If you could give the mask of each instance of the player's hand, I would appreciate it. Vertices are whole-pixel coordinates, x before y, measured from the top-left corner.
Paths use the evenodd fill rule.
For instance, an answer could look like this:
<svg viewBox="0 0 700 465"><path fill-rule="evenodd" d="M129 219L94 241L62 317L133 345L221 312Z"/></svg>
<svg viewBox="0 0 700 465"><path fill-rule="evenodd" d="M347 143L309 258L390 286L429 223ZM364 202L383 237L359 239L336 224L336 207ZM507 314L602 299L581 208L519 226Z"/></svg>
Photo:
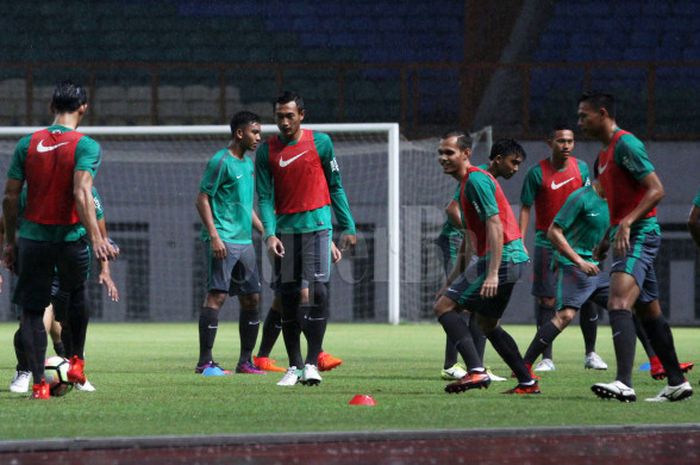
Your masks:
<svg viewBox="0 0 700 465"><path fill-rule="evenodd" d="M600 262L604 261L607 255L610 245L609 239L605 238L593 249L592 254L593 259Z"/></svg>
<svg viewBox="0 0 700 465"><path fill-rule="evenodd" d="M499 283L499 278L497 274L492 276L487 276L481 288L480 294L482 298L491 298L496 297Z"/></svg>
<svg viewBox="0 0 700 465"><path fill-rule="evenodd" d="M101 261L106 260L112 260L117 258L119 254L119 249L114 246L112 242L107 239L100 237L92 242L93 250L97 259Z"/></svg>
<svg viewBox="0 0 700 465"><path fill-rule="evenodd" d="M625 256L630 246L629 242L630 232L630 226L626 221L621 221L614 237L614 249L616 256Z"/></svg>
<svg viewBox="0 0 700 465"><path fill-rule="evenodd" d="M438 301L442 295L446 292L449 286L449 283L446 282L436 293L434 299L434 303Z"/></svg>
<svg viewBox="0 0 700 465"><path fill-rule="evenodd" d="M227 251L226 247L224 243L219 236L211 237L211 244L212 254L213 258L220 260L224 259L227 255Z"/></svg>
<svg viewBox="0 0 700 465"><path fill-rule="evenodd" d="M337 247L334 242L331 241L331 255L332 263L338 263L342 258L342 253Z"/></svg>
<svg viewBox="0 0 700 465"><path fill-rule="evenodd" d="M340 241L340 250L343 252L350 250L356 246L357 240L356 235L352 234L342 234Z"/></svg>
<svg viewBox="0 0 700 465"><path fill-rule="evenodd" d="M600 273L598 266L593 263L581 259L576 265L576 266L589 276L594 276Z"/></svg>
<svg viewBox="0 0 700 465"><path fill-rule="evenodd" d="M16 254L16 249L14 245L10 244L6 244L3 248L3 253L2 260L8 270L14 271L15 260Z"/></svg>
<svg viewBox="0 0 700 465"><path fill-rule="evenodd" d="M283 245L280 239L275 236L271 236L267 238L266 244L268 248L268 251L272 256L282 258L285 254L285 250Z"/></svg>
<svg viewBox="0 0 700 465"><path fill-rule="evenodd" d="M111 277L111 275L108 271L106 272L104 271L99 274L98 279L99 283L105 286L108 294L112 301L117 302L119 301L119 293L117 288Z"/></svg>

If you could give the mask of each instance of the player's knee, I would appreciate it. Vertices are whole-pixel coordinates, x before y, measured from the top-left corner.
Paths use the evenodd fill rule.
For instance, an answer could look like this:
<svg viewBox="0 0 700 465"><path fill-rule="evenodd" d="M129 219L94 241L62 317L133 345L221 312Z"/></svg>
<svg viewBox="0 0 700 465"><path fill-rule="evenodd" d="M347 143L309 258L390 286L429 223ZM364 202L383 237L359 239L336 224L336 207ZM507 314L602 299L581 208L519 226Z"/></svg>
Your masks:
<svg viewBox="0 0 700 465"><path fill-rule="evenodd" d="M611 296L608 300L608 309L611 310L620 310L618 309L631 310L634 303L624 296Z"/></svg>
<svg viewBox="0 0 700 465"><path fill-rule="evenodd" d="M221 308L225 302L226 296L227 295L225 292L211 291L207 294L205 301L205 307L213 308L217 310Z"/></svg>
<svg viewBox="0 0 700 465"><path fill-rule="evenodd" d="M498 326L498 319L489 318L482 315L476 313L477 321L483 333L488 337Z"/></svg>
<svg viewBox="0 0 700 465"><path fill-rule="evenodd" d="M239 296L239 300L242 310L250 311L257 310L260 300L260 295L256 293L252 294L243 295Z"/></svg>
<svg viewBox="0 0 700 465"><path fill-rule="evenodd" d="M557 312L555 316L556 322L558 323L557 326L560 330L563 329L569 325L573 319L575 315L575 311L568 308Z"/></svg>
<svg viewBox="0 0 700 465"><path fill-rule="evenodd" d="M443 315L449 312L457 309L456 303L447 297L442 296L433 304L433 311L436 317L439 318Z"/></svg>
<svg viewBox="0 0 700 465"><path fill-rule="evenodd" d="M538 300L538 304L543 307L548 308L552 308L554 307L556 303L556 299L553 297L539 297Z"/></svg>

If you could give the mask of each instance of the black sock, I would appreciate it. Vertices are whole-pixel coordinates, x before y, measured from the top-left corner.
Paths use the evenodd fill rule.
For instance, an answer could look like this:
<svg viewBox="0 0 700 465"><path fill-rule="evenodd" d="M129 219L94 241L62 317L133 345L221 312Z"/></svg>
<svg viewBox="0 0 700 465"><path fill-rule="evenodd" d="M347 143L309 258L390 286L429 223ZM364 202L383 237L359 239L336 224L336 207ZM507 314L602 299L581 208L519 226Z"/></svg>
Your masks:
<svg viewBox="0 0 700 465"><path fill-rule="evenodd" d="M549 321L551 321L555 314L555 311L553 307L550 307L543 304L539 304L537 310L537 327L538 329ZM544 351L542 355L542 359L553 359L553 354L552 345L550 344Z"/></svg>
<svg viewBox="0 0 700 465"><path fill-rule="evenodd" d="M648 358L651 359L656 356L656 354L650 342L646 332L639 318L635 315L633 315L633 318L635 325L637 337L641 344Z"/></svg>
<svg viewBox="0 0 700 465"><path fill-rule="evenodd" d="M294 366L298 369L303 369L303 359L301 353L301 346L300 339L302 331L299 315L299 293L295 291L293 292L282 292L282 299L283 312L282 319L282 333L289 361L289 367Z"/></svg>
<svg viewBox="0 0 700 465"><path fill-rule="evenodd" d="M25 309L23 313L23 319L21 327L22 333L22 341L26 351L28 364L33 376L33 383L36 384L40 383L44 375L44 362L46 354L47 336L43 322L43 309L34 311Z"/></svg>
<svg viewBox="0 0 700 465"><path fill-rule="evenodd" d="M277 340L282 329L282 316L281 311L276 311L270 308L263 325L260 347L258 351L258 357L269 357L272 349Z"/></svg>
<svg viewBox="0 0 700 465"><path fill-rule="evenodd" d="M609 311L610 324L613 336L613 342L615 350L617 366L616 380L617 380L632 388L632 369L634 361L636 342L636 333L631 311L622 309L618 309Z"/></svg>
<svg viewBox="0 0 700 465"><path fill-rule="evenodd" d="M239 359L238 363L241 364L251 361L252 355L257 339L260 324L259 317L259 312L257 308L247 310L241 309L239 317L239 336L241 345Z"/></svg>
<svg viewBox="0 0 700 465"><path fill-rule="evenodd" d="M528 348L523 358L525 363L531 366L540 354L542 354L547 348L561 332L551 321L549 321L540 327Z"/></svg>
<svg viewBox="0 0 700 465"><path fill-rule="evenodd" d="M53 305L55 320L61 324L61 341L63 345L66 356L71 357L76 352L74 349L74 339L72 325L69 316L70 293L60 290L54 295L53 295L51 300Z"/></svg>
<svg viewBox="0 0 700 465"><path fill-rule="evenodd" d="M516 376L519 383L524 384L530 383L532 380L530 373L521 356L516 343L513 339L502 327L498 326L486 336L492 344L494 348L501 357L511 369Z"/></svg>
<svg viewBox="0 0 700 465"><path fill-rule="evenodd" d="M72 353L67 354L70 356L77 356L81 359L84 359L84 350L89 319L89 312L85 303L85 287L81 286L80 288L72 293L70 298L69 313L69 320L71 328L72 342Z"/></svg>
<svg viewBox="0 0 700 465"><path fill-rule="evenodd" d="M309 307L306 330L305 332L307 339L307 356L306 363L316 365L318 357L322 349L322 345L327 325L328 317L318 305L314 305Z"/></svg>
<svg viewBox="0 0 700 465"><path fill-rule="evenodd" d="M642 323L651 343L663 366L668 378L668 384L671 386L676 386L685 382L685 377L680 369L673 338L671 330L664 316L660 315L659 317L647 320L642 320Z"/></svg>
<svg viewBox="0 0 700 465"><path fill-rule="evenodd" d="M444 329L450 341L455 345L456 349L463 358L469 371L478 368L483 368L483 363L477 353L473 340L466 323L456 311L450 311L437 318Z"/></svg>
<svg viewBox="0 0 700 465"><path fill-rule="evenodd" d="M468 324L470 333L472 337L477 354L480 360L484 363L484 358L485 350L487 339L480 326L474 313L469 316L469 322Z"/></svg>
<svg viewBox="0 0 700 465"><path fill-rule="evenodd" d="M454 343L452 343L450 339L446 336L444 363L443 367L446 369L450 368L457 363L458 353Z"/></svg>
<svg viewBox="0 0 700 465"><path fill-rule="evenodd" d="M58 342L54 342L53 345L55 353L59 356L65 358L66 356L65 348L63 342L59 340Z"/></svg>
<svg viewBox="0 0 700 465"><path fill-rule="evenodd" d="M585 355L595 351L598 323L598 310L594 303L589 302L585 302L582 306L579 313L580 326L585 346Z"/></svg>
<svg viewBox="0 0 700 465"><path fill-rule="evenodd" d="M13 342L16 355L17 362L16 369L18 371L30 371L25 348L22 338L22 331L20 326L17 330L14 335Z"/></svg>
<svg viewBox="0 0 700 465"><path fill-rule="evenodd" d="M210 307L203 307L200 311L199 324L199 344L200 348L199 352L199 365L213 360L212 350L215 340L218 327L218 310Z"/></svg>

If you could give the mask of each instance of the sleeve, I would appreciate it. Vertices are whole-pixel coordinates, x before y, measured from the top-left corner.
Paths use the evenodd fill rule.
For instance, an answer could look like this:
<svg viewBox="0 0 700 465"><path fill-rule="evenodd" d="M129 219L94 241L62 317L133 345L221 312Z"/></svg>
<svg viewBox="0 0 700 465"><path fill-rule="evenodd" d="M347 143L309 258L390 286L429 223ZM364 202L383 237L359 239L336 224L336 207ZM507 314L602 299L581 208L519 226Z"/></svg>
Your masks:
<svg viewBox="0 0 700 465"><path fill-rule="evenodd" d="M101 149L99 144L90 137L84 136L79 141L76 148L75 157L75 166L74 171L88 171L94 179L101 162Z"/></svg>
<svg viewBox="0 0 700 465"><path fill-rule="evenodd" d="M269 147L267 143L262 143L256 152L255 163L255 187L258 198L258 207L260 219L264 228L264 239L276 234L276 219L274 205L274 185L269 168Z"/></svg>
<svg viewBox="0 0 700 465"><path fill-rule="evenodd" d="M355 234L356 228L347 197L342 185L342 181L338 163L335 157L333 144L329 136L322 133L314 133L314 142L318 151L321 160L329 190L333 209L341 230L345 234Z"/></svg>
<svg viewBox="0 0 700 465"><path fill-rule="evenodd" d="M694 200L694 205L699 208L700 208L700 190L699 190Z"/></svg>
<svg viewBox="0 0 700 465"><path fill-rule="evenodd" d="M465 189L465 194L470 203L474 206L481 220L485 221L489 218L499 213L499 210L495 195L496 189L495 185L491 179L485 174L477 172L473 172L470 176Z"/></svg>
<svg viewBox="0 0 700 465"><path fill-rule="evenodd" d="M24 165L27 155L29 146L31 139L31 134L22 138L18 143L15 148L10 166L7 173L7 177L13 179L23 181L25 180Z"/></svg>
<svg viewBox="0 0 700 465"><path fill-rule="evenodd" d="M96 216L97 221L104 219L104 212L103 207L102 200L96 188L93 185L92 192L94 201Z"/></svg>
<svg viewBox="0 0 700 465"><path fill-rule="evenodd" d="M558 225L565 231L569 229L575 222L577 217L583 206L583 197L584 189L580 189L571 193L553 220L553 223Z"/></svg>
<svg viewBox="0 0 700 465"><path fill-rule="evenodd" d="M541 168L538 164L529 169L522 187L520 199L521 204L525 206L530 206L534 203L541 186L542 178Z"/></svg>
<svg viewBox="0 0 700 465"><path fill-rule="evenodd" d="M212 157L207 164L200 182L200 192L208 194L209 196L213 196L218 189L221 181L221 175L225 158L220 154L218 153Z"/></svg>
<svg viewBox="0 0 700 465"><path fill-rule="evenodd" d="M615 148L614 158L616 164L629 172L635 180L639 181L651 173L655 171L654 167L650 161L643 143L631 134L626 134L620 138Z"/></svg>
<svg viewBox="0 0 700 465"><path fill-rule="evenodd" d="M582 180L582 184L583 186L587 186L591 184L590 173L587 163L583 160L577 159L579 170L581 174Z"/></svg>

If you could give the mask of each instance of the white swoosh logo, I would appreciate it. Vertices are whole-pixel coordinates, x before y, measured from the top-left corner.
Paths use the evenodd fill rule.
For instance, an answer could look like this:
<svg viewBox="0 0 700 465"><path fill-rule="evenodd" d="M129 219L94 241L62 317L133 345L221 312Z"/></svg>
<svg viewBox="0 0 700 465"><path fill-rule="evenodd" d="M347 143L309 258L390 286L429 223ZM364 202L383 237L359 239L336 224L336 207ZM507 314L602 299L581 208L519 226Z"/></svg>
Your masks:
<svg viewBox="0 0 700 465"><path fill-rule="evenodd" d="M50 146L46 146L43 144L44 140L41 140L38 144L36 148L39 153L44 153L52 151L61 146L69 144L69 142L65 142L59 143L55 145Z"/></svg>
<svg viewBox="0 0 700 465"><path fill-rule="evenodd" d="M236 175L236 179L240 179L243 175L242 174L237 176Z"/></svg>
<svg viewBox="0 0 700 465"><path fill-rule="evenodd" d="M574 179L574 177L572 177L560 183L555 183L553 180L551 183L551 189L553 190L557 190Z"/></svg>
<svg viewBox="0 0 700 465"><path fill-rule="evenodd" d="M595 217L600 215L600 213L590 213L586 216Z"/></svg>
<svg viewBox="0 0 700 465"><path fill-rule="evenodd" d="M279 166L283 168L289 165L294 162L294 161L309 151L307 150L305 151L300 153L286 160L280 158L279 162Z"/></svg>
<svg viewBox="0 0 700 465"><path fill-rule="evenodd" d="M604 164L606 165L599 165L599 175L601 175L606 169L608 165L608 163Z"/></svg>

